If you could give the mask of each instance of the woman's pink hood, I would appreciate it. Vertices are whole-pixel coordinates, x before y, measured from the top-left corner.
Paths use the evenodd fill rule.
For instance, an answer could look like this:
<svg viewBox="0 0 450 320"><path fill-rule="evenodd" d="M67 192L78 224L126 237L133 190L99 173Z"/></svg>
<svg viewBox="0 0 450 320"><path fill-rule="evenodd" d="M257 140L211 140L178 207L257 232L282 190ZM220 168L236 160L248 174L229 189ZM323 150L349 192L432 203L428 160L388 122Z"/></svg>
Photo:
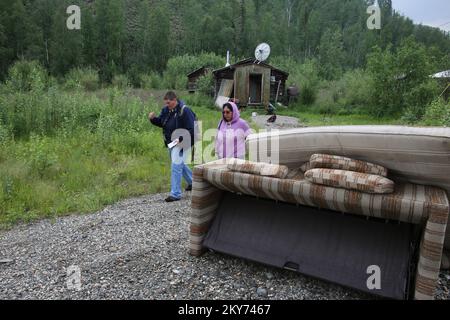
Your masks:
<svg viewBox="0 0 450 320"><path fill-rule="evenodd" d="M218 129L219 130L216 141L216 154L220 159L227 158L245 158L245 140L247 136L251 133L250 127L245 120L241 119L239 110L236 104L232 102L228 102L232 106L233 112L233 117L231 123L227 123L224 118L220 121Z"/></svg>
<svg viewBox="0 0 450 320"><path fill-rule="evenodd" d="M236 104L232 102L230 102L228 103L232 106L233 112L233 118L231 123L233 124L239 122L237 121L241 120L240 116L240 112Z"/></svg>

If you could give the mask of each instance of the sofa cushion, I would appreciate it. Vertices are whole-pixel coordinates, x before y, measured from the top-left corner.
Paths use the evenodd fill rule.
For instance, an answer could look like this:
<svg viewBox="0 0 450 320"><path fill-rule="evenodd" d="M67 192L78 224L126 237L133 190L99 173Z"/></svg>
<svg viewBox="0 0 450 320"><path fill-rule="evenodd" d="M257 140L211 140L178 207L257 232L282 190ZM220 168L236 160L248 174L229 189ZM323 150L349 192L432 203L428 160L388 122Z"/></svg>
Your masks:
<svg viewBox="0 0 450 320"><path fill-rule="evenodd" d="M388 173L387 169L381 166L371 163L363 161L356 160L349 158L345 157L322 154L315 154L311 156L310 165L312 169L319 168L335 169L340 170L352 171L362 173L387 177Z"/></svg>
<svg viewBox="0 0 450 320"><path fill-rule="evenodd" d="M327 169L313 169L305 172L305 179L313 183L339 188L359 191L367 193L380 194L386 194L393 193L395 189L395 183L385 177L350 171Z"/></svg>
<svg viewBox="0 0 450 320"><path fill-rule="evenodd" d="M264 163L259 163L241 160L242 159L227 159L228 164L228 168L232 171L252 174L269 177L284 179L286 178L289 172L289 168L285 166L275 165Z"/></svg>

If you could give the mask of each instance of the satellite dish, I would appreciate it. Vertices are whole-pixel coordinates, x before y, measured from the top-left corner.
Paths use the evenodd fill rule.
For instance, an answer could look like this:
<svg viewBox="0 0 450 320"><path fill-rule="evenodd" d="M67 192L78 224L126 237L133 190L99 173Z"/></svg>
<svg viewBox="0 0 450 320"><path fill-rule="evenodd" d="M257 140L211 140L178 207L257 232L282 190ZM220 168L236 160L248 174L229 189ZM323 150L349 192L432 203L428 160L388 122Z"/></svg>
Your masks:
<svg viewBox="0 0 450 320"><path fill-rule="evenodd" d="M266 43L259 44L255 51L255 57L257 61L262 62L266 61L270 55L271 51L270 45Z"/></svg>

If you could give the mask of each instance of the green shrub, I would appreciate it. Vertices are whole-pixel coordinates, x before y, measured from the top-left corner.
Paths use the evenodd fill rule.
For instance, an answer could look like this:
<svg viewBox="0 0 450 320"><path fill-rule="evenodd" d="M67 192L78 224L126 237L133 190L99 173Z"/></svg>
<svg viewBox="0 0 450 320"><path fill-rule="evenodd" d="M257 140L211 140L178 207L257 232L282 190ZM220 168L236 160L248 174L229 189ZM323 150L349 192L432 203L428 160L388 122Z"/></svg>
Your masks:
<svg viewBox="0 0 450 320"><path fill-rule="evenodd" d="M164 89L163 79L161 75L159 73L155 72L151 72L150 74L143 75L141 78L141 87L144 89Z"/></svg>
<svg viewBox="0 0 450 320"><path fill-rule="evenodd" d="M221 67L225 65L225 58L218 56L213 53L204 53L197 56L187 55L175 57L169 59L166 70L164 73L164 83L166 88L171 89L181 90L185 90L187 86L187 75L191 72L202 67L212 68L213 69Z"/></svg>
<svg viewBox="0 0 450 320"><path fill-rule="evenodd" d="M104 147L110 146L113 138L113 135L119 131L119 126L122 124L118 116L114 114L102 114L99 119L96 132L98 136L100 141L102 142Z"/></svg>
<svg viewBox="0 0 450 320"><path fill-rule="evenodd" d="M120 89L125 89L129 87L130 87L131 84L129 79L126 75L120 74L122 75L116 75L113 80L112 83L113 86Z"/></svg>
<svg viewBox="0 0 450 320"><path fill-rule="evenodd" d="M417 107L417 102L413 102L412 106L407 104L419 97L421 100L423 91L427 91L422 86L429 82L429 76L434 70L432 63L427 54L426 48L422 45L418 43L411 37L403 41L401 45L395 53L390 47L383 51L377 47L368 57L367 69L373 79L372 99L373 103L370 110L373 115L380 117L386 115L390 116L400 114L408 107Z"/></svg>
<svg viewBox="0 0 450 320"><path fill-rule="evenodd" d="M443 126L450 127L450 103L445 101L444 99L435 99L426 109L425 114L423 118L423 124L430 126Z"/></svg>
<svg viewBox="0 0 450 320"><path fill-rule="evenodd" d="M312 86L317 88L320 84L321 80L319 76L319 68L317 60L313 59L309 59L302 63L294 60L287 57L275 57L271 59L271 64L279 69L284 70L289 72L289 83L297 85L301 87L303 83L308 82Z"/></svg>
<svg viewBox="0 0 450 320"><path fill-rule="evenodd" d="M212 74L210 73L199 78L197 82L197 88L199 93L206 96L214 96L214 90L215 92L214 83L214 78Z"/></svg>
<svg viewBox="0 0 450 320"><path fill-rule="evenodd" d="M1 123L1 118L0 121L0 145L1 145L8 140L9 140L10 136L9 130Z"/></svg>
<svg viewBox="0 0 450 320"><path fill-rule="evenodd" d="M198 93L192 94L190 94L182 98L187 105L194 107L198 107L202 106L207 108L210 109L216 110L216 108L213 100L211 96L207 96L197 92Z"/></svg>
<svg viewBox="0 0 450 320"><path fill-rule="evenodd" d="M31 135L30 139L27 144L27 148L23 150L20 156L22 159L26 159L31 168L33 172L37 173L39 178L43 178L49 168L56 164L58 160L55 152L52 148L52 142L48 138L35 135Z"/></svg>
<svg viewBox="0 0 450 320"><path fill-rule="evenodd" d="M81 83L72 78L70 78L66 77L64 82L63 89L68 90L79 90L83 89Z"/></svg>
<svg viewBox="0 0 450 320"><path fill-rule="evenodd" d="M99 89L100 87L98 72L91 68L77 68L73 69L65 76L64 89L69 90L80 90L78 89L89 91L94 91Z"/></svg>
<svg viewBox="0 0 450 320"><path fill-rule="evenodd" d="M107 103L100 100L94 96L87 96L81 92L69 93L61 92L57 90L48 90L50 91L38 93L20 93L0 95L0 116L3 120L4 125L15 138L29 137L31 133L50 135L57 133L61 128L70 133L81 127L91 130L95 128L100 114L107 107Z"/></svg>
<svg viewBox="0 0 450 320"><path fill-rule="evenodd" d="M306 105L313 105L316 100L317 94L316 89L311 83L305 82L301 88L300 91L300 100L301 104Z"/></svg>
<svg viewBox="0 0 450 320"><path fill-rule="evenodd" d="M403 120L409 123L413 123L421 120L425 113L427 108L430 104L436 97L439 93L439 86L435 80L430 80L423 83L414 88L408 93L405 96L405 100L407 107L406 111L403 117Z"/></svg>
<svg viewBox="0 0 450 320"><path fill-rule="evenodd" d="M32 93L24 93L18 92L0 96L0 109L1 117L6 127L10 128L12 134L16 137L28 136L32 132L44 133L46 126L51 126L51 117L53 116L57 117L58 113L54 110L52 110L52 104L49 104L47 99L43 99L44 94Z"/></svg>
<svg viewBox="0 0 450 320"><path fill-rule="evenodd" d="M130 68L127 73L127 77L129 82L129 85L134 88L141 88L142 84L142 75L139 69L135 66L134 66Z"/></svg>
<svg viewBox="0 0 450 320"><path fill-rule="evenodd" d="M17 62L9 69L8 76L6 83L8 89L13 92L25 92L34 91L38 92L48 88L48 75L44 68L36 61L27 61L23 60Z"/></svg>
<svg viewBox="0 0 450 320"><path fill-rule="evenodd" d="M373 84L373 80L371 76L366 72L362 70L356 69L358 70L347 71L343 76L336 84L337 89L337 100L339 103L339 105L348 106L368 106L372 103L371 99Z"/></svg>
<svg viewBox="0 0 450 320"><path fill-rule="evenodd" d="M312 105L316 100L320 84L319 71L317 60L311 59L307 60L302 64L301 64L294 60L286 57L276 57L271 60L272 64L280 69L289 71L289 81L288 85L292 84L298 86L300 89L300 103L303 105Z"/></svg>
<svg viewBox="0 0 450 320"><path fill-rule="evenodd" d="M99 79L102 84L108 84L106 85L112 84L113 80L114 80L114 76L116 73L116 67L114 63L113 62L109 62L111 63L104 65L99 68L99 73L98 71L99 77Z"/></svg>
<svg viewBox="0 0 450 320"><path fill-rule="evenodd" d="M4 201L8 201L12 199L14 195L14 182L13 180L10 176L7 175L3 176L1 181L0 196L0 201L3 200L2 202Z"/></svg>

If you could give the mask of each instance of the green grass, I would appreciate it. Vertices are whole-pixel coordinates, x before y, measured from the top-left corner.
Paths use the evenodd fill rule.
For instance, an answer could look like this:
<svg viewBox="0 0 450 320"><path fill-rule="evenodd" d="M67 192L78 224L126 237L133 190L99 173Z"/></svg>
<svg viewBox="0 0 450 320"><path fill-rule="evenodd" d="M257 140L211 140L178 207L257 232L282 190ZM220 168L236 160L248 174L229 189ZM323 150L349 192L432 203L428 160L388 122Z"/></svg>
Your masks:
<svg viewBox="0 0 450 320"><path fill-rule="evenodd" d="M124 146L124 138L116 137L107 148L100 142L95 134L83 130L71 138L57 137L43 138L45 145L41 151L33 150L31 146L36 141L19 141L6 143L2 146L0 173L0 224L9 225L21 221L28 222L38 218L50 218L73 212L92 212L126 197L167 191L168 179L167 153L164 149L159 135L155 132L146 132L133 137L148 147L136 153L118 149ZM25 150L32 150L25 154L21 152Z"/></svg>
<svg viewBox="0 0 450 320"><path fill-rule="evenodd" d="M53 91L49 93L7 94L0 95L0 128L3 133L0 137L0 228L9 227L19 222L28 222L44 218L54 218L73 213L90 213L125 198L169 191L170 176L167 150L163 146L161 130L150 125L146 115L151 111L157 112L161 109L159 99L162 92L151 93L140 91L122 91L112 89L90 93ZM396 120L374 119L367 115L329 116L295 110L280 110L280 114L298 117L302 123L311 126L327 125L394 124ZM212 101L196 96L183 96L203 123L203 130L216 129L221 115L212 105ZM249 121L252 110L247 110L242 116ZM6 128L9 138L5 138Z"/></svg>

